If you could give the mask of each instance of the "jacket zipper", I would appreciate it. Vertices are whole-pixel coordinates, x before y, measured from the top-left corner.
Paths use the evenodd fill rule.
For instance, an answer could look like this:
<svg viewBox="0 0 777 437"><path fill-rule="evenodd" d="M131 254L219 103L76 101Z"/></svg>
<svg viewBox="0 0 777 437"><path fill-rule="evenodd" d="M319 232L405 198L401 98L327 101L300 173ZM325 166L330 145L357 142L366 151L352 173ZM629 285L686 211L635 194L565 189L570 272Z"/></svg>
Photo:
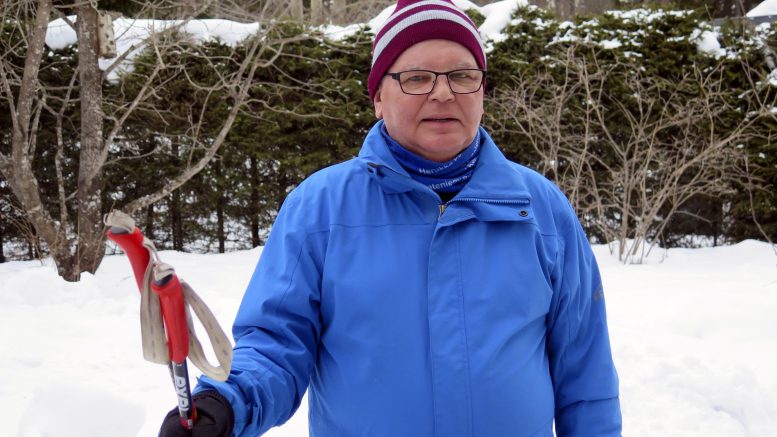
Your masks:
<svg viewBox="0 0 777 437"><path fill-rule="evenodd" d="M505 205L513 204L520 205L529 205L531 201L527 198L509 199L475 198L477 197L464 197L460 198L455 198L450 200L448 204L455 202L478 202L498 204Z"/></svg>
<svg viewBox="0 0 777 437"><path fill-rule="evenodd" d="M447 208L448 205L455 202L475 202L490 203L500 205L530 205L530 200L526 198L514 199L511 200L507 199L493 199L485 198L465 197L462 198L456 198L452 199L446 203L441 203L439 206L439 210L438 219L440 219Z"/></svg>

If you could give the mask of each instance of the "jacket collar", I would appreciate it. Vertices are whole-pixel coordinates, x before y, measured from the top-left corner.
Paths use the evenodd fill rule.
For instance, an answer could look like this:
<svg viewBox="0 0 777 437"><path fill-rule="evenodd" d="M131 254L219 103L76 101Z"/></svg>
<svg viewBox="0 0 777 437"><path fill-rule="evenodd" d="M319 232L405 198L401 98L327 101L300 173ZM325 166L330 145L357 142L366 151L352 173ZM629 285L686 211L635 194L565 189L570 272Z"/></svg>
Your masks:
<svg viewBox="0 0 777 437"><path fill-rule="evenodd" d="M530 195L523 177L511 162L507 160L484 129L479 127L482 144L479 159L472 177L456 197L463 198L473 198L498 201L530 200ZM359 153L358 158L364 167L387 193L401 193L415 190L424 191L431 191L426 187L412 179L393 156L380 131L381 121L374 125L368 134Z"/></svg>

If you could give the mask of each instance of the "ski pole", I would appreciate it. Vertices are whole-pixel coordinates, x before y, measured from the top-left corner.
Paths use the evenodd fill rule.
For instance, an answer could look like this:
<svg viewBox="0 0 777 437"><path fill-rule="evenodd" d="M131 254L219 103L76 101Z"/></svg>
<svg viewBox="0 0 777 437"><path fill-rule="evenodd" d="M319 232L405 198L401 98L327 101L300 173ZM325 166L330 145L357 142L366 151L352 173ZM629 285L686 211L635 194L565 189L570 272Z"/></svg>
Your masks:
<svg viewBox="0 0 777 437"><path fill-rule="evenodd" d="M189 352L189 342L183 298L180 281L172 269L161 263L162 269L154 269L154 279L150 285L151 290L159 296L164 323L168 336L168 345L170 361L168 365L178 401L179 416L182 425L187 429L191 429L196 419L196 411L193 404L186 360Z"/></svg>
<svg viewBox="0 0 777 437"><path fill-rule="evenodd" d="M129 258L138 287L142 295L148 282L149 289L159 297L159 303L167 337L168 366L178 401L178 407L181 425L190 430L196 420L196 411L192 398L186 359L189 352L189 337L181 283L172 268L165 264L151 261L152 256L157 258L153 243L146 239L129 216L112 214L106 217L106 224L111 227L107 232L107 237L120 246Z"/></svg>

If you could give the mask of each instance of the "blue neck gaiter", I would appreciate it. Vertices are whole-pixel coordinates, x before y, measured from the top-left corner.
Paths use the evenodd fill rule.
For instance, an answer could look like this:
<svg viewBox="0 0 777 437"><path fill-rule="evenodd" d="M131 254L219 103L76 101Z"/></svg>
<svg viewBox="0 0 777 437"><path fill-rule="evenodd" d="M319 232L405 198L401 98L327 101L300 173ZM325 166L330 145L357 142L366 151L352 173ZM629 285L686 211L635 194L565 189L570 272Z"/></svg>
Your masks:
<svg viewBox="0 0 777 437"><path fill-rule="evenodd" d="M450 160L445 162L435 162L417 155L404 148L389 135L382 120L380 129L394 157L413 179L427 186L438 193L455 193L461 190L471 177L478 160L480 149L480 132L478 131L472 143L460 153Z"/></svg>

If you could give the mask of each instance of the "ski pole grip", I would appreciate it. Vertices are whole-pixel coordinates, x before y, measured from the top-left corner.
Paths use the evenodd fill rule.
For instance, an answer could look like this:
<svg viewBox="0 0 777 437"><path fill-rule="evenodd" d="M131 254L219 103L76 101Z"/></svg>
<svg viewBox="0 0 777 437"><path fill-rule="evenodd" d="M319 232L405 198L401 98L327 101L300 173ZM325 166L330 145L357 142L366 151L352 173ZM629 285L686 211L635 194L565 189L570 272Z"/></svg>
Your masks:
<svg viewBox="0 0 777 437"><path fill-rule="evenodd" d="M173 273L151 282L151 290L159 296L162 315L167 332L168 346L170 360L176 363L184 362L189 352L189 340L187 322L181 285L177 276Z"/></svg>
<svg viewBox="0 0 777 437"><path fill-rule="evenodd" d="M146 269L150 259L150 253L143 245L144 237L140 230L136 227L131 232L127 232L124 228L119 228L111 227L107 232L107 237L121 247L121 248L127 255L131 265L139 291L143 289L143 282Z"/></svg>

